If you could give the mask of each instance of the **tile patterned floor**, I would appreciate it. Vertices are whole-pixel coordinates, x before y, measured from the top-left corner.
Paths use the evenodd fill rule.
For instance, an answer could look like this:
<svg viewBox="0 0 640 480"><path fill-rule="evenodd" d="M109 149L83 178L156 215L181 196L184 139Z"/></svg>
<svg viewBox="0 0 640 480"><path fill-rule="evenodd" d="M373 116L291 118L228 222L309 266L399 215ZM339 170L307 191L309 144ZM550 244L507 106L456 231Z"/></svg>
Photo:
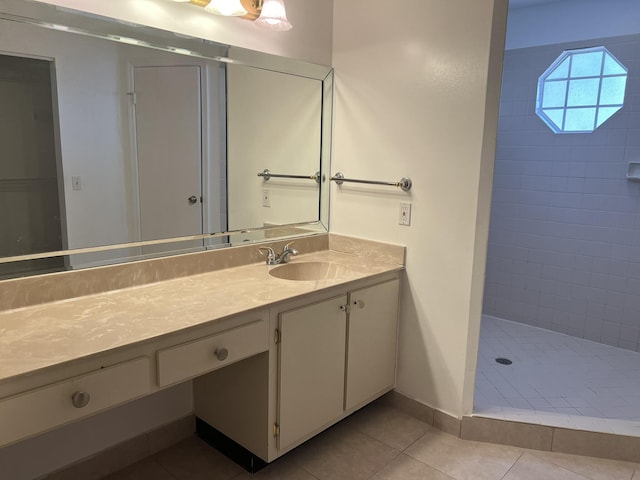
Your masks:
<svg viewBox="0 0 640 480"><path fill-rule="evenodd" d="M640 354L557 333L483 315L474 402L474 415L533 423L636 436L640 436ZM507 357L514 362L506 367L495 362L496 357Z"/></svg>
<svg viewBox="0 0 640 480"><path fill-rule="evenodd" d="M467 441L444 433L391 407L374 403L296 449L252 476L197 438L193 437L110 476L109 480L277 480L544 480L640 480L640 465L631 463L522 449L514 447Z"/></svg>

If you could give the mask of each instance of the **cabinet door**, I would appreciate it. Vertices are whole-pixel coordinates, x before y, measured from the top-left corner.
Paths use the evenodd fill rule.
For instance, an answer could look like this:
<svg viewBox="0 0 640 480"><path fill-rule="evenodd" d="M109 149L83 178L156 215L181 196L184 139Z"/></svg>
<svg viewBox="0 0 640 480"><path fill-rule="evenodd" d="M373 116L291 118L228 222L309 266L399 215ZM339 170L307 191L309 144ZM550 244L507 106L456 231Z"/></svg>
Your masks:
<svg viewBox="0 0 640 480"><path fill-rule="evenodd" d="M399 279L354 291L350 293L350 311L348 328L347 371L345 403L345 411L359 406L385 390L394 387L395 380Z"/></svg>
<svg viewBox="0 0 640 480"><path fill-rule="evenodd" d="M278 440L278 448L282 450L299 440L319 430L341 416L343 412L346 332L346 314L344 310L347 300L347 296L340 296L332 299L280 314L280 328L281 338L279 352L279 416L280 434Z"/></svg>

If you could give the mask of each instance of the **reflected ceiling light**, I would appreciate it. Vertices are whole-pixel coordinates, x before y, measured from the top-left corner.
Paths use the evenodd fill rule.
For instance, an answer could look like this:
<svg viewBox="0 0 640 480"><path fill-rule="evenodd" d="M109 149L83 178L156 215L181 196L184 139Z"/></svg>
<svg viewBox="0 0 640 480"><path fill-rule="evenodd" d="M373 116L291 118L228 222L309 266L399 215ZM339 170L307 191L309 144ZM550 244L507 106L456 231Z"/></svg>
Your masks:
<svg viewBox="0 0 640 480"><path fill-rule="evenodd" d="M238 16L244 19L255 21L258 25L267 29L279 31L285 31L291 29L292 25L287 19L285 6L283 0L168 0L170 1L188 3L204 8L208 12L226 16Z"/></svg>
<svg viewBox="0 0 640 480"><path fill-rule="evenodd" d="M272 30L281 31L285 31L291 29L292 27L286 16L286 12L283 0L263 0L260 17L256 20L256 24Z"/></svg>
<svg viewBox="0 0 640 480"><path fill-rule="evenodd" d="M248 12L243 6L239 0L210 0L212 1L205 6L205 11L215 14L219 15L228 16L242 16L247 14Z"/></svg>

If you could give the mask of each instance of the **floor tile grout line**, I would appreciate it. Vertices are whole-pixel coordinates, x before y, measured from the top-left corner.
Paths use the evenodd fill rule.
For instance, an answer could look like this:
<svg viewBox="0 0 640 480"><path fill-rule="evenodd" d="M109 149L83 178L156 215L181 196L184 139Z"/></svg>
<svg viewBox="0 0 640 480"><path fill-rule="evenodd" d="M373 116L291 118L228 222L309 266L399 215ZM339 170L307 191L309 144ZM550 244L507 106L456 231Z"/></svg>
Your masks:
<svg viewBox="0 0 640 480"><path fill-rule="evenodd" d="M406 451L414 445L423 438L429 433L430 433L428 429L426 432L425 432L421 435L415 440L402 450L401 453L407 455ZM430 429L434 429L436 428L430 425L429 424Z"/></svg>
<svg viewBox="0 0 640 480"><path fill-rule="evenodd" d="M591 475L591 473L585 474L577 472L567 466L565 466L555 462L552 458L548 459L544 459L539 456L538 455L538 459L542 460L555 466L555 467L565 471L567 471L575 475L577 475L588 480L595 480ZM535 453L531 454L535 456Z"/></svg>
<svg viewBox="0 0 640 480"><path fill-rule="evenodd" d="M429 426L429 430L428 430L403 450L400 453L400 455L404 455L444 475L448 478L452 480L457 480L456 478L441 470L434 466L429 464L414 456L405 452L410 448L427 435L432 429L438 432L447 435L451 435L437 429L437 428L425 422L421 422ZM455 437L463 441L466 441L459 437Z"/></svg>
<svg viewBox="0 0 640 480"><path fill-rule="evenodd" d="M384 442L380 442L388 446L397 452L393 457L381 467L375 470L368 478L370 479L372 478L394 461L401 455L403 455L402 451L396 448L386 444Z"/></svg>
<svg viewBox="0 0 640 480"><path fill-rule="evenodd" d="M398 452L393 458L382 467L370 475L367 480L371 479L399 457L399 456L404 455L424 465L441 473L452 480L456 480L455 478L427 463L406 453L406 451L423 438L433 430L443 433L432 425L419 419L414 419L427 426L427 430L425 432L403 449L399 449L385 442L370 435L366 432L356 427L353 427L354 430L368 437L389 447ZM398 408L390 407L392 409L402 414L410 416Z"/></svg>
<svg viewBox="0 0 640 480"><path fill-rule="evenodd" d="M501 480L504 480L507 476L524 455L526 452L526 450L523 450L522 452L509 468L501 478Z"/></svg>
<svg viewBox="0 0 640 480"><path fill-rule="evenodd" d="M365 431L355 426L348 426L353 429L353 431L365 436L372 440L382 444L389 448L390 448L398 453L383 466L375 471L369 476L368 475L367 480L371 479L401 455L405 452L399 449L394 446L389 444L384 441L374 437ZM393 407L389 407L392 409L397 410Z"/></svg>
<svg viewBox="0 0 640 480"><path fill-rule="evenodd" d="M408 446L402 449L388 443L378 438L374 437L365 431L358 428L354 426L353 429L359 433L364 435L375 441L379 442L397 451L401 454L412 445L420 439L427 433L429 429L435 429L435 427L406 413L401 410L393 406L388 408L407 416L427 426L428 430L421 435Z"/></svg>
<svg viewBox="0 0 640 480"><path fill-rule="evenodd" d="M452 480L459 480L447 473L430 464L425 462L420 459L413 456L409 454L403 452L400 454L403 454L415 461L416 461L440 473L444 475Z"/></svg>
<svg viewBox="0 0 640 480"><path fill-rule="evenodd" d="M157 461L153 458L158 452L156 454L152 455L148 458L164 472L169 475L172 479L179 480L173 473L163 466L160 462ZM170 448L172 447L167 447Z"/></svg>

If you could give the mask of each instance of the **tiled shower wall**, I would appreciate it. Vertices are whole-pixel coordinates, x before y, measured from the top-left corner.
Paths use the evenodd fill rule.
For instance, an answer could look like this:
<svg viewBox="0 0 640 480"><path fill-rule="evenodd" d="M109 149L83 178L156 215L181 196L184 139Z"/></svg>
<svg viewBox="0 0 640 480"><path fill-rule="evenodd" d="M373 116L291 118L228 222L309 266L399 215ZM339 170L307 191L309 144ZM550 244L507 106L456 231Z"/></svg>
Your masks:
<svg viewBox="0 0 640 480"><path fill-rule="evenodd" d="M626 180L627 162L640 162L640 34L576 43L512 50L505 52L504 70L484 303L485 314L637 351L640 337L640 183ZM624 107L594 132L589 134L554 134L535 114L537 79L564 50L598 45L605 45L629 70Z"/></svg>

